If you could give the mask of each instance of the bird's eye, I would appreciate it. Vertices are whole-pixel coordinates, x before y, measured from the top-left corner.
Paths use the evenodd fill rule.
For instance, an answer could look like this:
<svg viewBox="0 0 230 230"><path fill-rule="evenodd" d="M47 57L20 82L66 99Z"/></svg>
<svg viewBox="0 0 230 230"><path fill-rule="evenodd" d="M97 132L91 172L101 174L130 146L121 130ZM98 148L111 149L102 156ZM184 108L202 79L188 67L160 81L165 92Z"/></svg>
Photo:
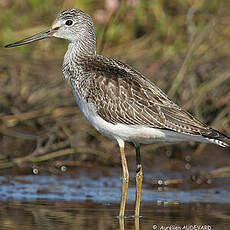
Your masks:
<svg viewBox="0 0 230 230"><path fill-rule="evenodd" d="M73 21L71 20L67 20L65 23L66 25L71 26L73 23Z"/></svg>

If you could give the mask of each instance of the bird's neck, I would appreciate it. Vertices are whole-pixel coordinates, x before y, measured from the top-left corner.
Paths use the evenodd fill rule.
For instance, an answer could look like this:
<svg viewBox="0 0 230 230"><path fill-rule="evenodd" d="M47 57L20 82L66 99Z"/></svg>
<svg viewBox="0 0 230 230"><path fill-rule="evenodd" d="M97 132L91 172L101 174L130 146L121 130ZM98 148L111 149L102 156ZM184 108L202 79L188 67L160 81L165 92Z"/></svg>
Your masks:
<svg viewBox="0 0 230 230"><path fill-rule="evenodd" d="M79 39L75 41L70 42L68 46L68 49L66 55L68 55L68 58L73 59L81 59L82 57L94 55L96 54L96 44L95 39L89 37L81 38L83 39Z"/></svg>
<svg viewBox="0 0 230 230"><path fill-rule="evenodd" d="M83 71L81 70L82 66L86 63L87 63L87 59L92 56L96 55L96 39L88 37L86 38L88 39L85 38L74 41L69 42L68 48L66 53L64 57L63 68L63 72L66 79L68 79L72 76L76 77L74 78L79 78L79 81L81 80L80 78L84 78L84 74L78 74Z"/></svg>

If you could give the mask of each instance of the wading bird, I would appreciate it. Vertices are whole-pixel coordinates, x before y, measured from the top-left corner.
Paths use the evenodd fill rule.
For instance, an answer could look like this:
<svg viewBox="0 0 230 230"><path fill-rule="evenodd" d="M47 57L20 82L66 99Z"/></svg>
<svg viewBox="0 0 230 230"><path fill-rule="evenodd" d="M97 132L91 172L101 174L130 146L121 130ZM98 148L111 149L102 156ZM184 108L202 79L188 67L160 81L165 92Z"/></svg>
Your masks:
<svg viewBox="0 0 230 230"><path fill-rule="evenodd" d="M133 68L115 59L96 54L96 37L93 22L90 16L84 12L76 8L72 8L61 12L50 29L20 41L7 45L7 48L21 45L47 38L55 37L65 39L69 41L68 49L65 55L62 69L64 75L72 90L77 103L86 118L94 128L104 135L117 141L120 149L121 159L123 171L122 187L122 191L119 216L124 217L125 206L129 179L129 174L124 150L125 142L129 142L133 143L136 149L136 193L135 216L139 217L142 184L143 176L140 153L140 144L149 144L159 142L171 142L192 141L216 144L225 147L229 145L220 139L228 137L218 131L211 128L204 124L182 109L168 98L158 87Z"/></svg>

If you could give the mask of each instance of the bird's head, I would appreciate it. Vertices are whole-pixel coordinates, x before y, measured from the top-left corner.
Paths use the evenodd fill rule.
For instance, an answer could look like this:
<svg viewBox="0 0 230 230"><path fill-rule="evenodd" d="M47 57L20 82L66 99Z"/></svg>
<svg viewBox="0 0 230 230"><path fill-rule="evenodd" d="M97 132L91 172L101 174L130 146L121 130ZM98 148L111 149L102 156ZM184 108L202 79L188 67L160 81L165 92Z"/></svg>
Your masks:
<svg viewBox="0 0 230 230"><path fill-rule="evenodd" d="M26 44L43 39L53 37L62 38L72 42L80 40L95 42L96 38L95 37L94 27L93 22L90 16L84 12L79 9L73 8L64 11L60 13L51 27L51 28L37 34L14 43L9 44L4 47L8 48L18 46Z"/></svg>

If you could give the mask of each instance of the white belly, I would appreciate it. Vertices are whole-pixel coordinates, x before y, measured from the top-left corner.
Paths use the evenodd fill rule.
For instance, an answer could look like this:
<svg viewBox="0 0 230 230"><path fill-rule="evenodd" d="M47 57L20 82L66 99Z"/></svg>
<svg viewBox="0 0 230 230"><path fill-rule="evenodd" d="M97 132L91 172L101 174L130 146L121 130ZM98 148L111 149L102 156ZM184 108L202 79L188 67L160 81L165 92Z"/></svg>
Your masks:
<svg viewBox="0 0 230 230"><path fill-rule="evenodd" d="M90 120L89 121L94 127L96 129L103 135L116 140L121 139L125 141L142 144L149 144L159 142L172 142L172 143L184 141L191 141L206 142L210 142L201 136L192 135L174 132L174 131L167 130L155 128L140 126L136 126L134 125L130 126L123 124L117 123L119 124L114 125L104 120L100 117L99 116L95 116Z"/></svg>

